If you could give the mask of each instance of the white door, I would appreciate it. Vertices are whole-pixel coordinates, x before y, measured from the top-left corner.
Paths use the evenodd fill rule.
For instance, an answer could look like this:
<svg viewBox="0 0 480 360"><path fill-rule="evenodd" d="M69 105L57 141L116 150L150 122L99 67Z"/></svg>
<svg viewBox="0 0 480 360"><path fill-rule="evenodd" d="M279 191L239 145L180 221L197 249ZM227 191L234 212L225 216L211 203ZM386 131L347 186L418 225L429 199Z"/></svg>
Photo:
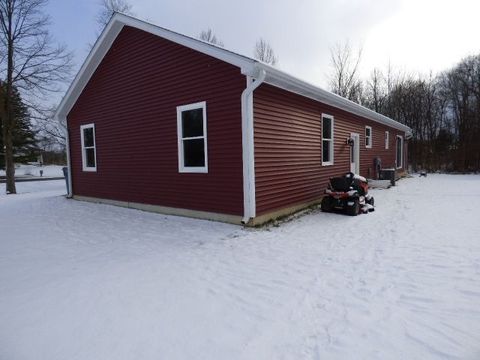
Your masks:
<svg viewBox="0 0 480 360"><path fill-rule="evenodd" d="M350 147L350 171L356 174L360 174L360 158L359 154L360 146L360 138L359 134L355 133L351 133L351 139L353 140L353 144Z"/></svg>

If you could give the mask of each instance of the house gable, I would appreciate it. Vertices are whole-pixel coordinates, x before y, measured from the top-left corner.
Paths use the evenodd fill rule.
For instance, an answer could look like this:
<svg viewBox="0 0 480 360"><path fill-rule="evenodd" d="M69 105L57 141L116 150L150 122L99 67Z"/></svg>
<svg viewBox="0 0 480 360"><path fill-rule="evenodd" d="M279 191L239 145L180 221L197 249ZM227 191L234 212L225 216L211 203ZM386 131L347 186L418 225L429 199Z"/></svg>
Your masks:
<svg viewBox="0 0 480 360"><path fill-rule="evenodd" d="M218 59L241 69L241 72L246 75L252 75L254 71L254 60L227 50L209 43L174 32L124 14L115 13L100 35L76 76L64 96L57 109L55 116L58 118L64 118L79 97L83 89L123 28L127 26L141 30L202 53Z"/></svg>

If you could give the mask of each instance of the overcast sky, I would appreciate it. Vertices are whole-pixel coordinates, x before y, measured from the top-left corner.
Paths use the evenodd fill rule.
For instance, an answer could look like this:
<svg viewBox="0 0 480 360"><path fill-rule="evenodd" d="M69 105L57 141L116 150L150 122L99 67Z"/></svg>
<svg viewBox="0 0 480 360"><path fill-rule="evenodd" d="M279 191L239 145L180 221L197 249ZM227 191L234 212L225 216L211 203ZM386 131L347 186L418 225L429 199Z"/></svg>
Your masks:
<svg viewBox="0 0 480 360"><path fill-rule="evenodd" d="M130 0L136 16L163 27L188 35L196 37L202 29L212 28L228 49L250 56L256 39L261 36L269 41L279 58L279 68L305 80L327 88L328 83L330 48L337 43L344 43L347 39L354 46L363 48L361 71L366 77L374 67L385 68L389 61L395 67L403 71L415 73L437 72L452 66L464 56L480 53L480 0L257 0ZM99 0L51 0L47 9L52 18L52 32L54 37L74 51L77 65L80 66L87 54L88 44L95 41L97 30L95 18L99 8Z"/></svg>

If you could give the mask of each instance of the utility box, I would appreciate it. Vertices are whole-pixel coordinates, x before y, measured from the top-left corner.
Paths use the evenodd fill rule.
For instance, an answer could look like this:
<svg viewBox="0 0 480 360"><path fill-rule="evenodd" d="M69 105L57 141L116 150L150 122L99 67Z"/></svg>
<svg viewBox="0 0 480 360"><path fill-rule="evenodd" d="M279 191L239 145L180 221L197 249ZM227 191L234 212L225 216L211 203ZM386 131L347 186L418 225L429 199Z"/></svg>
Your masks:
<svg viewBox="0 0 480 360"><path fill-rule="evenodd" d="M390 169L381 169L379 175L379 179L382 180L390 180L392 186L395 186L396 176L396 170L392 168Z"/></svg>
<svg viewBox="0 0 480 360"><path fill-rule="evenodd" d="M62 170L65 178L67 191L67 197L69 193L69 174L68 167L63 167Z"/></svg>

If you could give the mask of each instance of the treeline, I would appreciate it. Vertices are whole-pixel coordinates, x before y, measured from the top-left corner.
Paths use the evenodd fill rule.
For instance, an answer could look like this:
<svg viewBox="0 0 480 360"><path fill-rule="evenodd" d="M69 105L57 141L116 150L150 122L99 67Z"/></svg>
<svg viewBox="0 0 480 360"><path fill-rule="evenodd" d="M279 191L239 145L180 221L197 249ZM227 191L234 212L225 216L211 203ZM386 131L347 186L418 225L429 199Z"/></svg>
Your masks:
<svg viewBox="0 0 480 360"><path fill-rule="evenodd" d="M332 53L332 58L343 66L334 68L335 72L331 84L332 90L375 111L392 118L412 128L412 137L409 141L409 164L416 170L470 172L480 170L480 55L466 57L455 66L435 76L416 76L395 72L390 66L384 71L375 68L368 79L364 80L358 78L358 66L360 53L356 58L347 47L347 61L343 52Z"/></svg>

